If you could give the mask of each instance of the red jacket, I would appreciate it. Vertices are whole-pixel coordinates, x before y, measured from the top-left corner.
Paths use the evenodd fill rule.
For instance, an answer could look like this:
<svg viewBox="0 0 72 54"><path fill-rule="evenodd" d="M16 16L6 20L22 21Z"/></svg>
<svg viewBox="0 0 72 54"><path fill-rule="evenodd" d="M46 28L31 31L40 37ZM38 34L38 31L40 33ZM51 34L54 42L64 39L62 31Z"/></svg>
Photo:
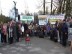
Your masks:
<svg viewBox="0 0 72 54"><path fill-rule="evenodd" d="M28 37L26 37L25 41L30 41L30 38Z"/></svg>

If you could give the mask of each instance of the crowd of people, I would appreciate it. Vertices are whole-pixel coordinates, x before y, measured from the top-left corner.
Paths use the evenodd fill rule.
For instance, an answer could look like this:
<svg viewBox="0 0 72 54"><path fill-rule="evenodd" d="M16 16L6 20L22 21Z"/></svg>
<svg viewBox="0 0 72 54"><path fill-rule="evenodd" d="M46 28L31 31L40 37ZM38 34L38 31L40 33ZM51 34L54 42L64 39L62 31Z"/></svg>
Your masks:
<svg viewBox="0 0 72 54"><path fill-rule="evenodd" d="M69 33L69 28L72 28L72 19L70 18L66 19L57 21L56 22L55 24L51 24L49 21L46 25L41 26L37 24L35 27L37 28L35 30L31 32L32 35L34 31L34 35L40 37L40 38L49 37L52 41L57 42L61 42L59 43L63 45L61 46L67 47L65 46L70 45L71 50L72 48L72 31L70 35ZM31 30L33 30L32 28Z"/></svg>
<svg viewBox="0 0 72 54"><path fill-rule="evenodd" d="M72 28L72 19L70 18L67 19L62 20L58 21L55 21L57 22L53 25L52 26L49 22L46 26L46 30L44 30L47 36L49 36L49 37L52 41L59 42L61 42L59 43L63 45L62 46L66 47L69 43L70 45L71 51L72 49L72 32L70 30L71 34L69 34L69 28Z"/></svg>
<svg viewBox="0 0 72 54"><path fill-rule="evenodd" d="M0 25L0 38L1 36L0 40L1 38L0 42L3 44L9 43L10 44L17 42L19 42L22 38L26 38L27 34L31 37L34 36L38 36L38 24L34 23L36 22L27 23L23 23L19 21L17 22L13 20L9 21L11 22L5 23L1 22Z"/></svg>
<svg viewBox="0 0 72 54"><path fill-rule="evenodd" d="M57 22L53 25L49 22L45 25L43 25L41 26L33 22L30 23L30 24L18 22L16 22L13 20L7 23L2 23L1 21L0 25L0 29L1 43L6 44L4 43L8 43L11 44L15 42L19 42L21 39L22 38L23 38L27 35L25 34L29 34L30 37L35 36L41 38L48 37L53 41L58 42L59 39L60 44L63 44L61 45L66 46L68 43L69 40L71 43L71 50L72 48L72 34L70 37L68 34L68 28L70 23L72 23L72 19L68 18L70 19L61 20L59 21L55 21ZM71 24L71 26L72 26L72 25Z"/></svg>
<svg viewBox="0 0 72 54"><path fill-rule="evenodd" d="M25 22L24 24L20 22L16 22L13 20L7 23L5 23L1 22L0 25L0 34L1 38L0 39L1 39L1 43L6 44L7 43L12 44L14 42L19 42L21 38L26 36L26 34L28 31L28 26Z"/></svg>

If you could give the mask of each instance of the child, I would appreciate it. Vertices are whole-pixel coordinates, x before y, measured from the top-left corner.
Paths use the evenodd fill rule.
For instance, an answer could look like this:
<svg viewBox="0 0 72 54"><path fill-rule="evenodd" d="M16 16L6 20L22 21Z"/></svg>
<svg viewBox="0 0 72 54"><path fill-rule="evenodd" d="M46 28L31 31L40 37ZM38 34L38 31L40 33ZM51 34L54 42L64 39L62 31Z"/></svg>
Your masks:
<svg viewBox="0 0 72 54"><path fill-rule="evenodd" d="M30 45L30 38L28 33L25 39L25 41L26 45Z"/></svg>

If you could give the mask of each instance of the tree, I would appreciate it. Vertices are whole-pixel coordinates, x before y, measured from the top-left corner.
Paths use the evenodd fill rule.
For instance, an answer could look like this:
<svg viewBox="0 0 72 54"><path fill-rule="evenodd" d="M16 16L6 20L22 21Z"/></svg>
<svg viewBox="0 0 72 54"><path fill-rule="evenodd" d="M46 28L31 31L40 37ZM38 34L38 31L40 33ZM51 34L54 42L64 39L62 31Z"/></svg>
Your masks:
<svg viewBox="0 0 72 54"><path fill-rule="evenodd" d="M72 5L72 0L58 0L59 6L58 4L57 14L62 14L60 13L65 14L66 14L66 18L71 16L72 9L71 11L72 7L71 3Z"/></svg>
<svg viewBox="0 0 72 54"><path fill-rule="evenodd" d="M66 0L63 0L62 11L63 15L65 13L66 9Z"/></svg>
<svg viewBox="0 0 72 54"><path fill-rule="evenodd" d="M46 7L46 14L48 14L48 7Z"/></svg>
<svg viewBox="0 0 72 54"><path fill-rule="evenodd" d="M66 18L71 16L70 12L71 13L70 1L71 0L66 0Z"/></svg>
<svg viewBox="0 0 72 54"><path fill-rule="evenodd" d="M72 16L72 0L70 1L71 13L71 18Z"/></svg>
<svg viewBox="0 0 72 54"><path fill-rule="evenodd" d="M6 23L10 21L11 19L10 18L3 15L0 15L0 22L2 22Z"/></svg>
<svg viewBox="0 0 72 54"><path fill-rule="evenodd" d="M58 0L58 2L59 6L58 4L57 14L60 14L62 11L61 12L62 8L62 4L63 0Z"/></svg>
<svg viewBox="0 0 72 54"><path fill-rule="evenodd" d="M56 11L56 9L53 9L52 14L54 15Z"/></svg>
<svg viewBox="0 0 72 54"><path fill-rule="evenodd" d="M37 23L38 23L38 14L34 13L34 22Z"/></svg>
<svg viewBox="0 0 72 54"><path fill-rule="evenodd" d="M40 10L37 12L41 15L44 13L42 12L44 11Z"/></svg>

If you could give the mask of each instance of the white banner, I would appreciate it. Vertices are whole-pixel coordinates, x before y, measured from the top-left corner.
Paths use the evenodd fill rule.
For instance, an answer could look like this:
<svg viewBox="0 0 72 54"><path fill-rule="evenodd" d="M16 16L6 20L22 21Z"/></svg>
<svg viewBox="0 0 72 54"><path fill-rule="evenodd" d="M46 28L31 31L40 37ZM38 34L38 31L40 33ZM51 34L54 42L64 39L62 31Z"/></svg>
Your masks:
<svg viewBox="0 0 72 54"><path fill-rule="evenodd" d="M48 15L47 20L48 22L49 20L51 24L55 24L56 21L63 20L65 15L61 14L63 15Z"/></svg>
<svg viewBox="0 0 72 54"><path fill-rule="evenodd" d="M46 25L46 20L39 20L39 25Z"/></svg>
<svg viewBox="0 0 72 54"><path fill-rule="evenodd" d="M46 25L47 23L47 15L38 15L39 25Z"/></svg>

